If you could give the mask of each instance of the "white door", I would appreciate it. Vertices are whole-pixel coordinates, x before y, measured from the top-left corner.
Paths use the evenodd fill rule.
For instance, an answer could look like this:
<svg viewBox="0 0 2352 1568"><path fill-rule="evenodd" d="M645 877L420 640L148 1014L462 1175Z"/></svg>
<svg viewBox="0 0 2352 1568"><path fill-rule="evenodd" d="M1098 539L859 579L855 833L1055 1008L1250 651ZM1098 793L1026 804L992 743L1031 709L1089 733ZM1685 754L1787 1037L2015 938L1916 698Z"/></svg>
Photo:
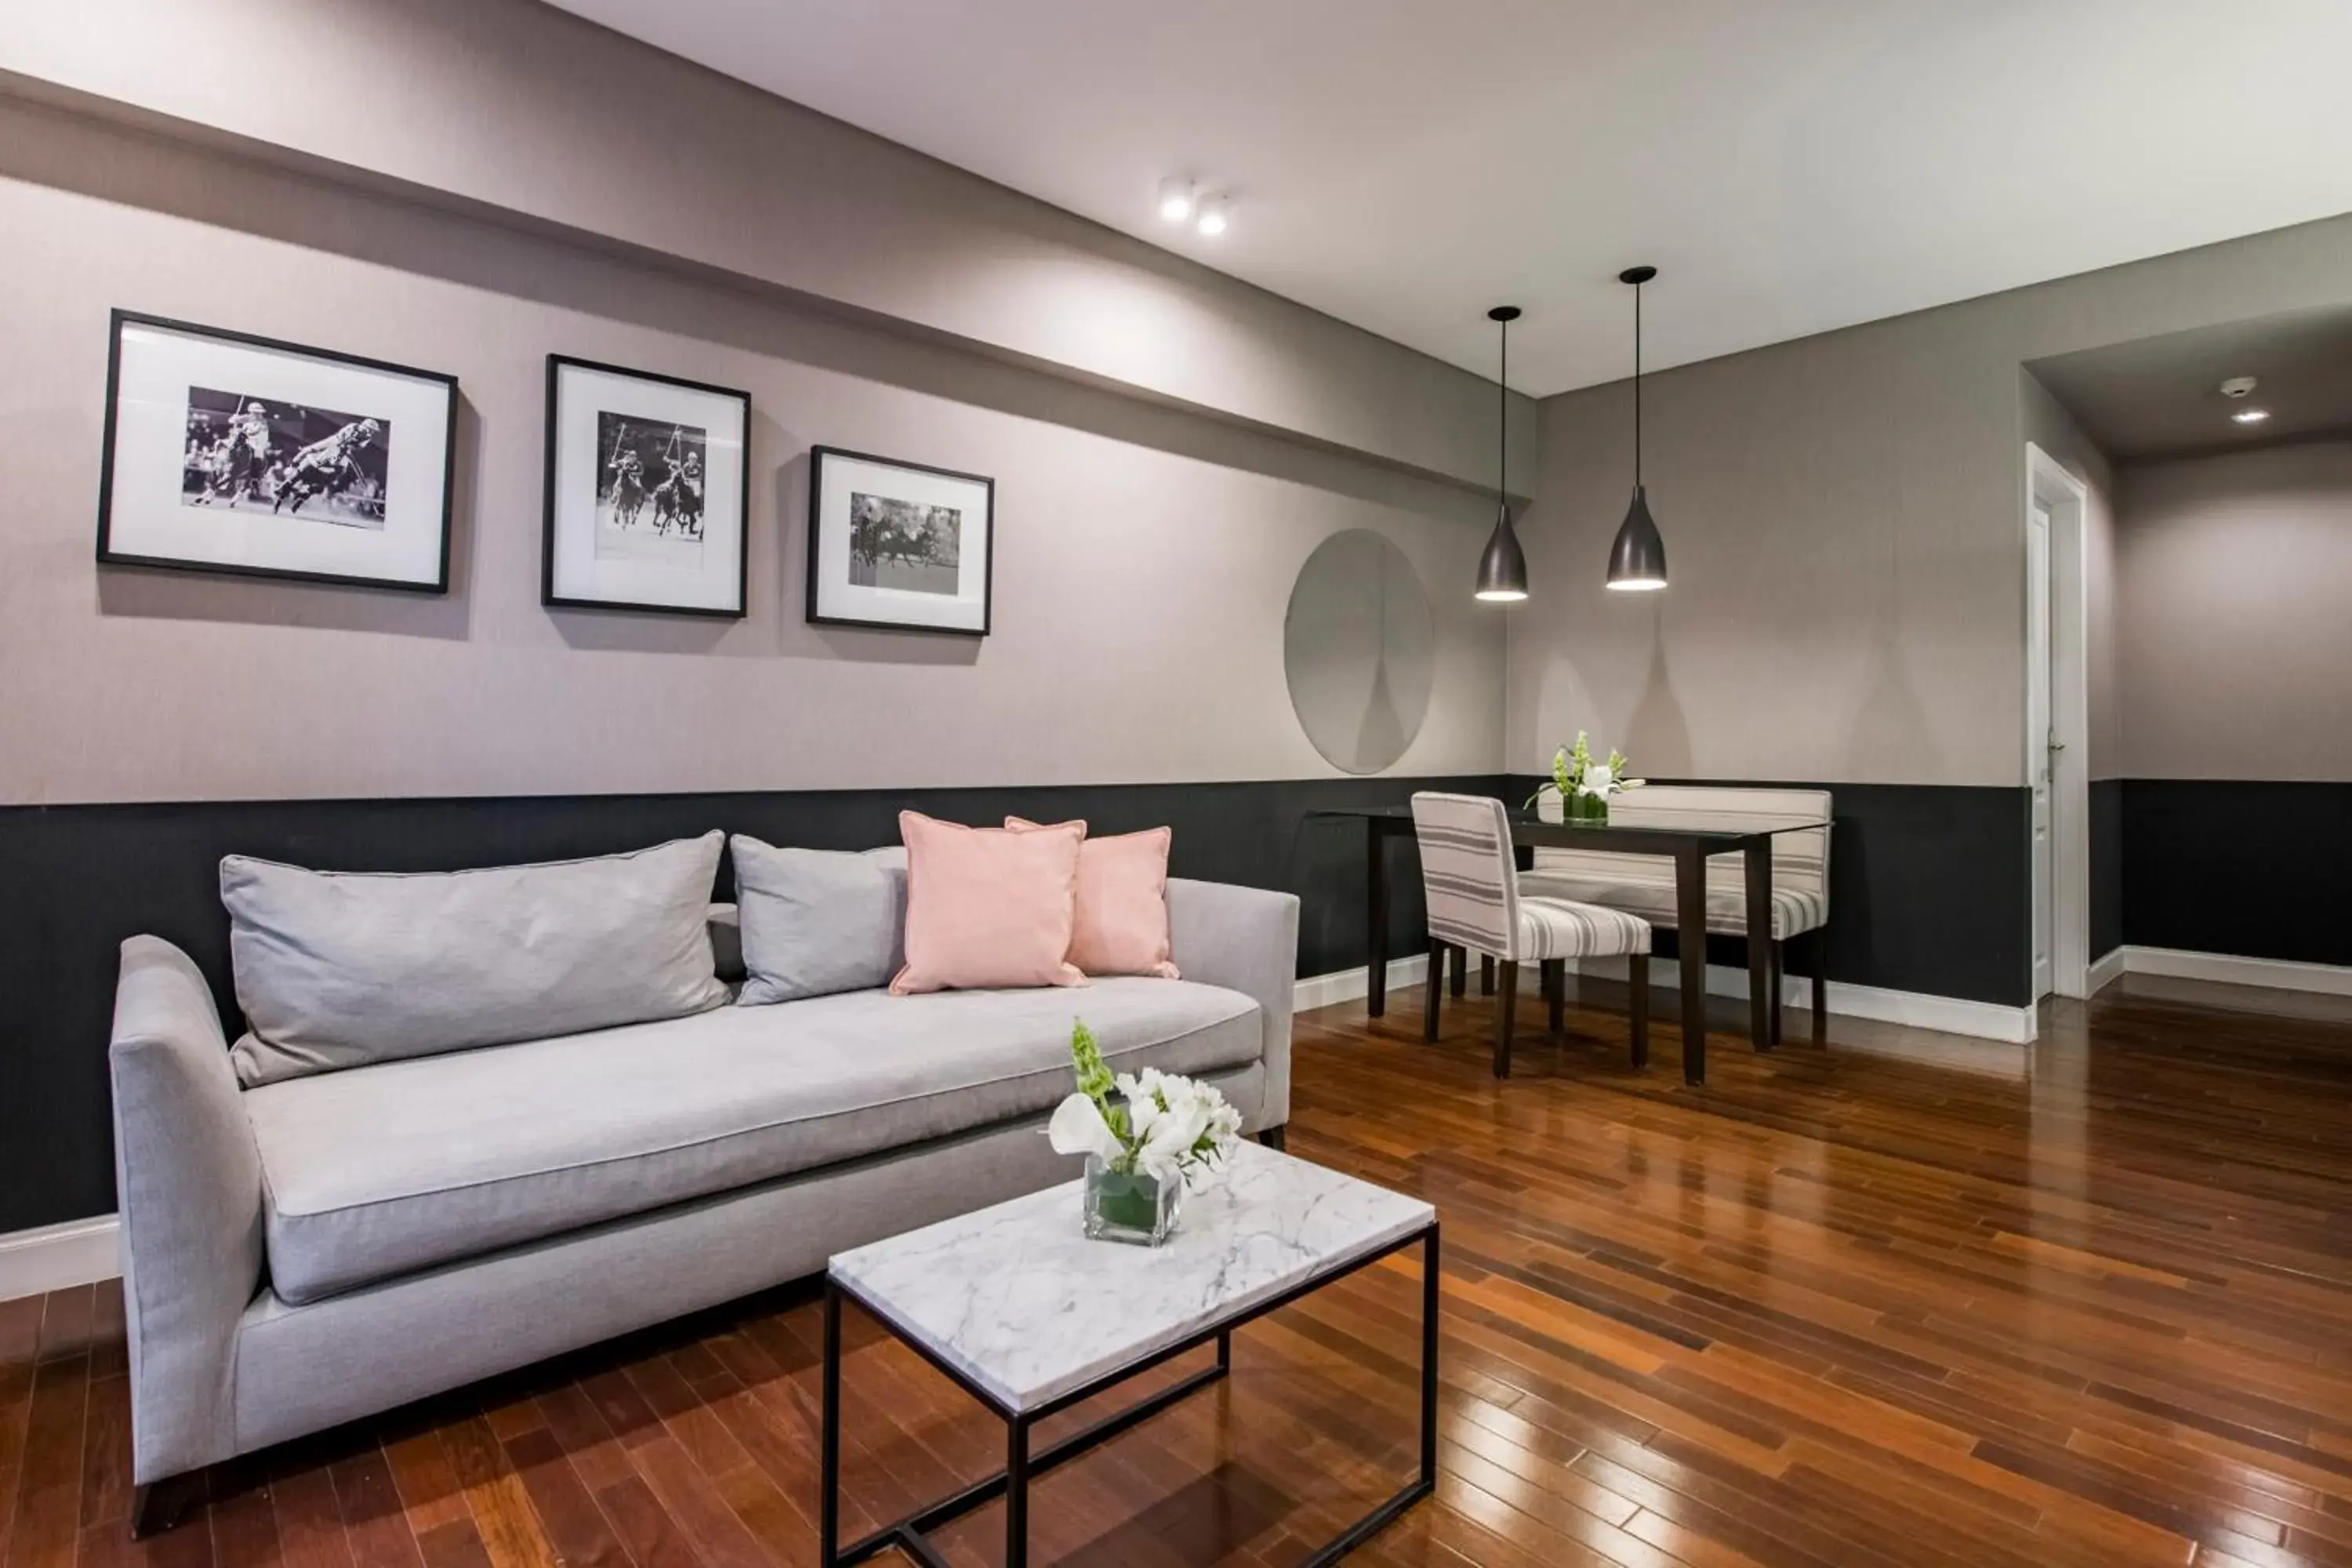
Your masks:
<svg viewBox="0 0 2352 1568"><path fill-rule="evenodd" d="M2054 889L2052 834L2053 788L2052 671L2051 511L2037 499L2029 510L2026 754L2031 795L2032 958L2032 998L2036 1001L2052 992Z"/></svg>

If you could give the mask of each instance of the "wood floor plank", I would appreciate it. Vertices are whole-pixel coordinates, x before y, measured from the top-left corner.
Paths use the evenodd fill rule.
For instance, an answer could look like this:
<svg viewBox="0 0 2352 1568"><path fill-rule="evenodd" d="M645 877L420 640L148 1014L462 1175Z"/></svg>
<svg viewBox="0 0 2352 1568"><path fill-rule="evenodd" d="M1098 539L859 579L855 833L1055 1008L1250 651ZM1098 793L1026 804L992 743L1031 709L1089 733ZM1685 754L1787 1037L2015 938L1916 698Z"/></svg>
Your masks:
<svg viewBox="0 0 2352 1568"><path fill-rule="evenodd" d="M330 1472L356 1568L421 1568L421 1562L404 1505L382 1447L372 1446L332 1465Z"/></svg>
<svg viewBox="0 0 2352 1568"><path fill-rule="evenodd" d="M48 1293L39 1332L37 1359L47 1361L84 1354L89 1352L97 1324L96 1285L83 1285Z"/></svg>
<svg viewBox="0 0 2352 1568"><path fill-rule="evenodd" d="M528 1494L484 1415L473 1415L442 1426L439 1436L462 1491L484 1551L494 1568L556 1568L559 1560L532 1508Z"/></svg>
<svg viewBox="0 0 2352 1568"><path fill-rule="evenodd" d="M84 1426L87 1408L89 1355L86 1348L57 1358L39 1361L35 1371L15 1504L5 1559L5 1568L69 1568L77 1554L80 1523ZM86 1304L88 1289L79 1292Z"/></svg>
<svg viewBox="0 0 2352 1568"><path fill-rule="evenodd" d="M306 1457L291 1451L283 1457L290 1462L273 1469L269 1485L279 1551L286 1568L356 1568L331 1476L325 1464L303 1461Z"/></svg>
<svg viewBox="0 0 2352 1568"><path fill-rule="evenodd" d="M490 1559L470 1514L426 1530L417 1536L417 1547L426 1568L488 1568Z"/></svg>
<svg viewBox="0 0 2352 1568"><path fill-rule="evenodd" d="M46 1299L37 1296L0 1303L0 1563L5 1563L17 1508L35 1383L39 1325L46 1310Z"/></svg>
<svg viewBox="0 0 2352 1568"><path fill-rule="evenodd" d="M262 1465L249 1464L244 1467L222 1467L215 1471L207 1520L213 1560L226 1568L278 1568L286 1562L280 1541L272 1489ZM163 1540L179 1532L166 1531Z"/></svg>
<svg viewBox="0 0 2352 1568"><path fill-rule="evenodd" d="M421 1543L425 1536L461 1521L470 1525L471 1514L463 1486L436 1430L428 1426L387 1434L383 1444L384 1457L411 1531Z"/></svg>
<svg viewBox="0 0 2352 1568"><path fill-rule="evenodd" d="M89 1386L84 1426L79 1521L83 1528L127 1520L132 1490L130 1392L127 1378L120 1374L93 1380Z"/></svg>
<svg viewBox="0 0 2352 1568"><path fill-rule="evenodd" d="M633 1561L551 1432L543 1426L521 1431L505 1441L506 1451L557 1557L568 1568L625 1568Z"/></svg>

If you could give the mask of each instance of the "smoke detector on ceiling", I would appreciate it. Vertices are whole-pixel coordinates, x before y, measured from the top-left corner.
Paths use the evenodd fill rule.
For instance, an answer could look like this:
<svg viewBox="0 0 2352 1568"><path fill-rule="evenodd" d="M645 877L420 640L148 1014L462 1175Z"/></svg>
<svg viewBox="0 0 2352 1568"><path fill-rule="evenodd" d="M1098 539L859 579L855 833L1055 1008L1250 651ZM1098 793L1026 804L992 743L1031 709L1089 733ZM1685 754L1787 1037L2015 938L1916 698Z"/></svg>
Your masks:
<svg viewBox="0 0 2352 1568"><path fill-rule="evenodd" d="M2239 376L2228 379L2220 384L2219 390L2222 396L2233 399L2242 399L2250 395L2257 389L2258 379L2252 376Z"/></svg>

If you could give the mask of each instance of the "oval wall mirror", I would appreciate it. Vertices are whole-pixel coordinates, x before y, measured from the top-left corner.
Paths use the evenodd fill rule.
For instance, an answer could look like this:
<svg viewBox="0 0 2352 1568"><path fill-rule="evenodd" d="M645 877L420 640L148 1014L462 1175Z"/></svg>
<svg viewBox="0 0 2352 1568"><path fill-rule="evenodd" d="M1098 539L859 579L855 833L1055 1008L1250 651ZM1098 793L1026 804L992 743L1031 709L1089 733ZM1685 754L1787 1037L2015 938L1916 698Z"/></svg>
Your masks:
<svg viewBox="0 0 2352 1568"><path fill-rule="evenodd" d="M1349 530L1326 539L1302 565L1290 597L1286 621L1285 666L1290 698L1303 730L1322 756L1350 773L1375 773L1394 764L1407 751L1425 719L1433 682L1434 637L1431 609L1420 579L1402 552L1373 530Z"/></svg>

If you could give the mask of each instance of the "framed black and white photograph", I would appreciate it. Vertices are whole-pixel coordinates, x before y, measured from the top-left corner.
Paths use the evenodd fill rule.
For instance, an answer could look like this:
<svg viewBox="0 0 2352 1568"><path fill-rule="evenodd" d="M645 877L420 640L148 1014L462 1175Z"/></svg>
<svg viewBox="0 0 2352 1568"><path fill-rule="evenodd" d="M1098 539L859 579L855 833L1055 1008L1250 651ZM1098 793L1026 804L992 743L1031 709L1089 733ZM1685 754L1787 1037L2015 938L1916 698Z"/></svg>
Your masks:
<svg viewBox="0 0 2352 1568"><path fill-rule="evenodd" d="M457 380L451 375L118 310L112 313L97 553L100 563L434 592L446 592Z"/></svg>
<svg viewBox="0 0 2352 1568"><path fill-rule="evenodd" d="M747 393L551 354L549 363L542 603L551 606L605 608L737 617L746 614L750 396Z"/></svg>
<svg viewBox="0 0 2352 1568"><path fill-rule="evenodd" d="M990 630L993 530L993 481L989 478L819 446L812 449L807 618L816 624L922 630L983 636Z"/></svg>

